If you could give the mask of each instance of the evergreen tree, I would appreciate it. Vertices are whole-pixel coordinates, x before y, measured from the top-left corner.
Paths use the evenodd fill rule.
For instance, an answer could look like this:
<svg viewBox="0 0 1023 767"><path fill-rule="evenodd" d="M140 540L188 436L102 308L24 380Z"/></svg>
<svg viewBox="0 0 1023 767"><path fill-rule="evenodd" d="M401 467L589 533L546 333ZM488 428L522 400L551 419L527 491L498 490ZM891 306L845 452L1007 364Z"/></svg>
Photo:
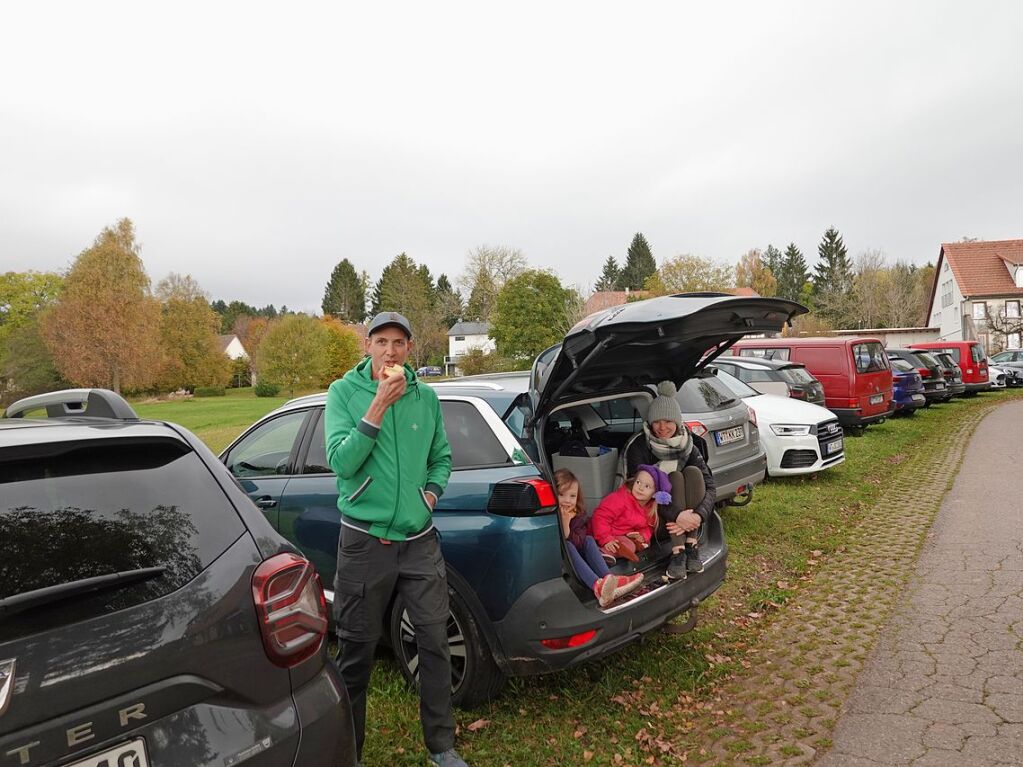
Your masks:
<svg viewBox="0 0 1023 767"><path fill-rule="evenodd" d="M822 316L836 327L841 327L846 319L845 315L854 286L853 268L841 236L835 227L829 227L818 246L819 259L814 268L813 282L815 301Z"/></svg>
<svg viewBox="0 0 1023 767"><path fill-rule="evenodd" d="M346 257L336 265L326 287L322 303L322 310L325 315L330 315L348 323L360 323L365 319L366 285L352 263Z"/></svg>
<svg viewBox="0 0 1023 767"><path fill-rule="evenodd" d="M783 254L770 243L762 255L762 259L764 264L771 272L780 283L781 268L784 258Z"/></svg>
<svg viewBox="0 0 1023 767"><path fill-rule="evenodd" d="M627 288L631 290L638 290L642 289L647 278L654 274L658 270L648 242L642 233L636 233L628 249L626 261L620 272L617 288L622 291Z"/></svg>
<svg viewBox="0 0 1023 767"><path fill-rule="evenodd" d="M464 319L471 322L484 322L489 321L491 316L499 289L490 273L482 270L476 277L465 308Z"/></svg>
<svg viewBox="0 0 1023 767"><path fill-rule="evenodd" d="M449 328L462 319L463 305L461 293L452 286L446 274L441 274L438 278L436 283L437 307L445 328Z"/></svg>
<svg viewBox="0 0 1023 767"><path fill-rule="evenodd" d="M593 288L597 291L611 291L615 290L620 276L621 271L616 261L611 254L604 263L603 270L600 277Z"/></svg>
<svg viewBox="0 0 1023 767"><path fill-rule="evenodd" d="M794 243L790 243L785 252L779 270L777 291L779 296L794 301L799 301L804 284L808 281L809 277L805 260L801 252Z"/></svg>

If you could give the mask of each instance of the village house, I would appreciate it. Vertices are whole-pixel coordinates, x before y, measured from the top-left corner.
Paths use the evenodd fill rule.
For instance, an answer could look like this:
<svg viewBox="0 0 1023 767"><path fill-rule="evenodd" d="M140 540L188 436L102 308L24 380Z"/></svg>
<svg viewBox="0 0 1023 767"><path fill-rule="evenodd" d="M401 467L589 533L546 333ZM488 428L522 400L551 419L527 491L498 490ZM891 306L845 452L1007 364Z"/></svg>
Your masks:
<svg viewBox="0 0 1023 767"><path fill-rule="evenodd" d="M448 332L449 348L444 360L444 375L457 375L461 372L458 368L458 360L471 349L478 349L485 353L492 353L496 347L494 340L489 337L490 322L458 322L451 327Z"/></svg>
<svg viewBox="0 0 1023 767"><path fill-rule="evenodd" d="M1021 349L1021 303L1023 299L1023 239L1012 240L947 243L942 245L937 264L925 324L938 329L939 338L943 340L978 340L989 355L1007 348Z"/></svg>

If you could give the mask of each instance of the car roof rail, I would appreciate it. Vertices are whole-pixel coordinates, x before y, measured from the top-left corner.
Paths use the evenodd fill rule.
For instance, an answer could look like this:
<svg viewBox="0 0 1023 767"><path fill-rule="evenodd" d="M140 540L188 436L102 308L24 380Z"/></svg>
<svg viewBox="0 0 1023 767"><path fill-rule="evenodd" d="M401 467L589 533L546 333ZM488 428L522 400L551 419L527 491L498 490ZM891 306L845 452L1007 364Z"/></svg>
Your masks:
<svg viewBox="0 0 1023 767"><path fill-rule="evenodd" d="M16 401L6 409L5 416L9 418L22 418L28 412L45 407L48 418L80 417L101 418L124 420L138 420L138 415L123 397L111 390L95 388L65 389L28 397Z"/></svg>

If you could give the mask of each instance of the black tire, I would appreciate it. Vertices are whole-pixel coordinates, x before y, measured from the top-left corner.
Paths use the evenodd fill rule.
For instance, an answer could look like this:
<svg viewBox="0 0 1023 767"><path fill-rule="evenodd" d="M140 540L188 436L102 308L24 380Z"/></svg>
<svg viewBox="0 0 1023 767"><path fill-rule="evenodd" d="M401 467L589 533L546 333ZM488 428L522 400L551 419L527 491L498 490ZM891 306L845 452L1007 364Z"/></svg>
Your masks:
<svg viewBox="0 0 1023 767"><path fill-rule="evenodd" d="M448 623L449 646L451 650L452 672L452 704L463 709L472 709L490 701L503 687L506 677L496 665L484 636L475 618L462 597L449 585L448 591L450 612ZM418 673L415 669L417 656L414 631L400 595L395 602L389 625L391 644L400 670L407 683L414 688L418 683Z"/></svg>

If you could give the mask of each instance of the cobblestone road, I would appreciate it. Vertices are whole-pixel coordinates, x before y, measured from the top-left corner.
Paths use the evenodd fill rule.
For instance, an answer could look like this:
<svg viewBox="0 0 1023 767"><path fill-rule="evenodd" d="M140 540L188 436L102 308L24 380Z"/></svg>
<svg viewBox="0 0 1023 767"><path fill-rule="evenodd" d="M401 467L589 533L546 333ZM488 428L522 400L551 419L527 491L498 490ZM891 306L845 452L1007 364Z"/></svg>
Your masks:
<svg viewBox="0 0 1023 767"><path fill-rule="evenodd" d="M835 729L833 748L816 762L821 767L877 767L881 765L909 765L913 767L991 767L997 765L1023 765L1023 403L1013 402L998 408L982 421L971 439L953 487L944 500L909 584L855 682ZM915 492L908 486L903 497L912 504Z"/></svg>

